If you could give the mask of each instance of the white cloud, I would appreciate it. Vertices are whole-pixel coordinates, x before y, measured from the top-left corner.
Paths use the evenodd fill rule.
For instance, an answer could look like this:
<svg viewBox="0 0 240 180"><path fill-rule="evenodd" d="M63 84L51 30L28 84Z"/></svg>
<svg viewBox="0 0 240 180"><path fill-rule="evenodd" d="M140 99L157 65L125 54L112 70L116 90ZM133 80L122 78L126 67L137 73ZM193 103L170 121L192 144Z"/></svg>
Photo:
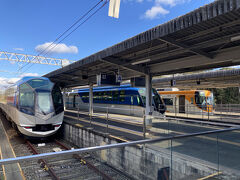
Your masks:
<svg viewBox="0 0 240 180"><path fill-rule="evenodd" d="M19 77L21 78L27 76L41 76L37 73L23 73L25 74L21 74Z"/></svg>
<svg viewBox="0 0 240 180"><path fill-rule="evenodd" d="M0 77L0 83L1 81L0 87L8 87L9 85L13 84L19 80L21 78L10 78Z"/></svg>
<svg viewBox="0 0 240 180"><path fill-rule="evenodd" d="M46 43L39 45L38 44L35 48L36 51L40 53L44 51L45 49L45 53L47 52L52 54L53 53L61 54L64 53L70 53L77 54L78 52L78 48L75 46L67 46L66 44L62 43L56 45L54 42L52 45L52 42L46 42Z"/></svg>
<svg viewBox="0 0 240 180"><path fill-rule="evenodd" d="M192 0L154 0L154 4L151 9L148 9L145 13L143 17L147 19L155 19L160 17L160 15L165 15L170 13L170 11L165 7L171 8L179 4L187 3L191 1ZM152 0L147 0L150 1Z"/></svg>
<svg viewBox="0 0 240 180"><path fill-rule="evenodd" d="M13 50L18 51L24 51L24 48L13 48Z"/></svg>
<svg viewBox="0 0 240 180"><path fill-rule="evenodd" d="M7 87L15 83L22 78L26 76L41 76L37 73L25 73L21 75L16 78L17 77L13 78L0 77L0 83L1 81L0 85L0 89L4 87Z"/></svg>
<svg viewBox="0 0 240 180"><path fill-rule="evenodd" d="M169 13L170 12L162 7L163 6L158 5L156 6L154 6L150 9L145 12L144 17L148 19L153 19L157 18L161 15L165 15Z"/></svg>
<svg viewBox="0 0 240 180"><path fill-rule="evenodd" d="M155 0L155 4L158 5L168 5L172 7L177 5L178 4L184 3L190 1L188 0Z"/></svg>

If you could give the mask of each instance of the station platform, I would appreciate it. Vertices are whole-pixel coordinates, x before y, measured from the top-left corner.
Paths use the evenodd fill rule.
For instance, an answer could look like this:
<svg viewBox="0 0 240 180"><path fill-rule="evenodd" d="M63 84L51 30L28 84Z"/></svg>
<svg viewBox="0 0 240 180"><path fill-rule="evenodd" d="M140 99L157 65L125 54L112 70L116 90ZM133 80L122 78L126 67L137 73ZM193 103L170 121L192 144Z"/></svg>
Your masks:
<svg viewBox="0 0 240 180"><path fill-rule="evenodd" d="M181 113L177 113L165 112L166 116L170 117L185 118L185 119L200 120L209 121L222 123L231 125L232 124L239 124L240 126L240 113L236 113L222 112L214 112L214 114L195 114Z"/></svg>
<svg viewBox="0 0 240 180"><path fill-rule="evenodd" d="M224 133L216 135L206 135L187 138L175 140L171 142L169 141L164 141L145 146L152 150L163 153L166 157L170 157L170 151L172 151L175 161L179 161L185 158L185 161L193 163L198 162L201 168L213 167L216 168L220 162L221 166L220 170L223 172L229 172L234 174L238 174L240 168L239 163L235 160L240 158L239 156L240 140L239 142L240 131L236 131L232 132ZM103 113L95 113L92 120L92 124L90 132L102 132L107 137L113 137L122 140L123 142L144 139L143 135L142 118L127 116L109 114L108 126L108 134L105 134L106 130L106 115ZM224 127L211 126L207 124L197 124L187 123L183 121L165 120L155 119L153 122L153 126L148 131L149 134L144 138L169 137L174 136L214 130L219 129L224 129ZM84 112L73 110L66 110L64 121L69 126L73 125L74 128L69 128L69 130L74 129L71 133L75 133L79 132L75 128L83 129L88 129L90 126L88 112ZM215 171L203 178L210 179L214 179ZM220 148L218 153L217 144ZM84 135L89 133L80 133ZM78 137L72 135L75 139ZM134 121L127 123L133 119ZM193 177L189 177L190 180Z"/></svg>
<svg viewBox="0 0 240 180"><path fill-rule="evenodd" d="M14 158L16 157L12 147L10 143L3 125L2 120L2 116L0 113L0 151L1 159ZM0 179L11 180L25 180L25 178L21 168L19 164L17 163L13 164L11 164L2 166L2 173L3 171L2 175L0 170Z"/></svg>
<svg viewBox="0 0 240 180"><path fill-rule="evenodd" d="M65 110L64 117L64 122L70 124L75 125L82 128L87 128L89 129L94 128L94 130L101 133L110 134L115 137L123 141L130 141L139 140L143 139L143 119L138 117L126 116L119 115L115 114L109 114L108 117L108 121L106 114L102 113L94 113L92 117L92 121L90 121L90 116L89 118L88 112L73 110Z"/></svg>
<svg viewBox="0 0 240 180"><path fill-rule="evenodd" d="M158 118L152 118L152 126L147 127L145 137L144 136L143 121L143 117L136 117L124 115L114 114L108 114L108 119L106 113L96 113L92 116L92 120L90 123L90 117L88 116L88 112L74 110L72 109L70 110L65 110L65 115L64 122L79 126L80 127L89 128L93 128L97 131L103 133L108 133L117 137L120 137L126 141L130 141L139 140L145 138L154 138L171 136L190 133L195 133L212 130L223 129L227 127L237 126L239 125L221 123L221 122L198 121L189 119L173 118L168 118L168 117L160 119Z"/></svg>

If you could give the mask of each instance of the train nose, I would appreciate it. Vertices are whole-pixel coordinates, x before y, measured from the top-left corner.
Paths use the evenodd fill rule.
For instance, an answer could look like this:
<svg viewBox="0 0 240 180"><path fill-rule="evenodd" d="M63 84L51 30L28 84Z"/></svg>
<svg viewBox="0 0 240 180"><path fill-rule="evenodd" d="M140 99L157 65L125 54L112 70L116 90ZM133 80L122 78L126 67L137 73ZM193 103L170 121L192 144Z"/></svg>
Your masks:
<svg viewBox="0 0 240 180"><path fill-rule="evenodd" d="M36 124L38 120L39 121L45 121L51 118L56 114L53 112L47 114L39 112L36 112Z"/></svg>

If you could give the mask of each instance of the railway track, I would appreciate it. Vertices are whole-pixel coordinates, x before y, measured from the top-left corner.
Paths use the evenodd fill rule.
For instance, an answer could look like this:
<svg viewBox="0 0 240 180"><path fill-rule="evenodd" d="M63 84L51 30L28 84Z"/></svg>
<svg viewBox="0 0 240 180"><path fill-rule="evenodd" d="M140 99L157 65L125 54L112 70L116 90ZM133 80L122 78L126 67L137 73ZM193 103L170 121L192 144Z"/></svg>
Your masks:
<svg viewBox="0 0 240 180"><path fill-rule="evenodd" d="M79 155L71 155L67 156L48 159L41 159L37 161L38 162L34 161L19 163L26 178L27 179L52 179L56 180L75 179L87 179L91 180L100 179L111 180L116 179L120 179L124 180L129 178L113 168L109 166L103 162L98 158L99 154L97 153L86 153ZM32 154L37 154L51 152L56 151L60 151L71 149L70 147L63 142L58 140L54 140L44 144L44 146L38 146L43 145L42 143L38 144L34 144L28 141L20 146L15 146L14 148L17 156L24 156Z"/></svg>
<svg viewBox="0 0 240 180"><path fill-rule="evenodd" d="M56 180L75 179L93 180L102 179L110 180L115 179L124 180L131 179L131 178L100 160L101 152L93 152L91 153L86 153L79 155L72 155L53 158L44 159L38 160L26 161L19 163L26 180L40 180L44 179L48 180L52 179ZM79 147L74 147L66 141L53 139L44 142L42 141L26 141L23 137L19 136L17 132L11 127L8 121L4 122L4 127L7 133L9 141L17 157L51 152L58 151L62 151L73 148L77 148ZM4 174L0 165L0 180L4 179Z"/></svg>

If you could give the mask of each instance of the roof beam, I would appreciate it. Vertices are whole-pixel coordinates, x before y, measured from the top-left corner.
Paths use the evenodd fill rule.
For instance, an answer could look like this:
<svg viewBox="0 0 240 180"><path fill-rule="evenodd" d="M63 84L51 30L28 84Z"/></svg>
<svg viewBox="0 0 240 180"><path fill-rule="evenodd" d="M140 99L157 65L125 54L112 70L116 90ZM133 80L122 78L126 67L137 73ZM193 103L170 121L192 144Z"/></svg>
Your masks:
<svg viewBox="0 0 240 180"><path fill-rule="evenodd" d="M120 58L113 58L109 59L101 59L101 61L115 65L116 65L125 69L129 70L145 75L147 74L147 71L145 67L138 65L125 65L123 64L127 61L123 60L119 59Z"/></svg>
<svg viewBox="0 0 240 180"><path fill-rule="evenodd" d="M198 49L195 49L189 46L182 43L178 42L172 38L168 37L162 37L158 39L164 42L169 43L173 45L177 46L181 48L186 49L194 53L205 57L209 59L213 59L214 57L214 56L210 54L205 52Z"/></svg>

